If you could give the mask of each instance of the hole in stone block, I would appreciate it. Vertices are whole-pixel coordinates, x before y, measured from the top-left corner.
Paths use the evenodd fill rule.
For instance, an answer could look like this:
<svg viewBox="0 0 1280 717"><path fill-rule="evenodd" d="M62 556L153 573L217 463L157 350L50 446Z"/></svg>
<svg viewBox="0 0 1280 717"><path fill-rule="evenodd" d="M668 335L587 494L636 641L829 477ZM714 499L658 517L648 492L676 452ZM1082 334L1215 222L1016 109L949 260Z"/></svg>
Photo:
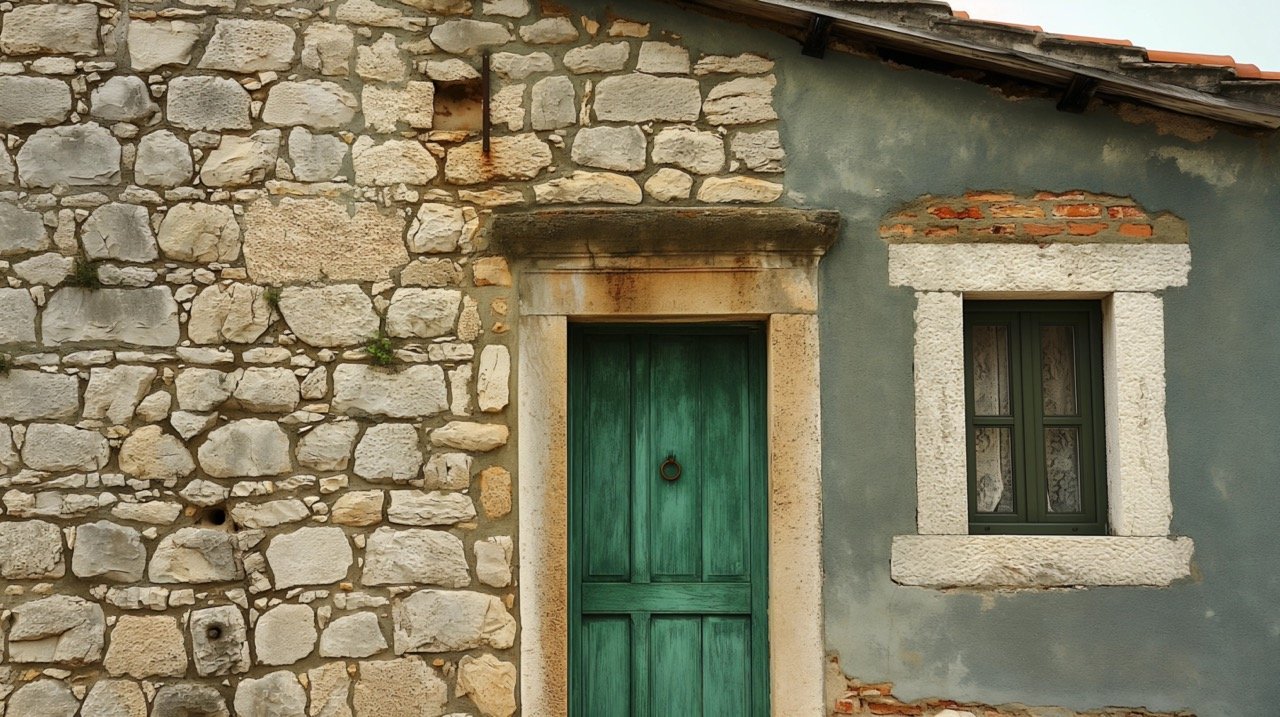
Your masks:
<svg viewBox="0 0 1280 717"><path fill-rule="evenodd" d="M460 130L481 131L483 123L483 82L478 78L453 82L438 82L435 89L434 100L434 114L432 128L439 130Z"/></svg>
<svg viewBox="0 0 1280 717"><path fill-rule="evenodd" d="M197 522L202 527L216 529L229 532L234 531L236 528L226 508L222 506L212 506L203 510L200 515Z"/></svg>
<svg viewBox="0 0 1280 717"><path fill-rule="evenodd" d="M206 632L208 639L215 641L220 639L223 634L223 629L221 625L214 624L207 627Z"/></svg>

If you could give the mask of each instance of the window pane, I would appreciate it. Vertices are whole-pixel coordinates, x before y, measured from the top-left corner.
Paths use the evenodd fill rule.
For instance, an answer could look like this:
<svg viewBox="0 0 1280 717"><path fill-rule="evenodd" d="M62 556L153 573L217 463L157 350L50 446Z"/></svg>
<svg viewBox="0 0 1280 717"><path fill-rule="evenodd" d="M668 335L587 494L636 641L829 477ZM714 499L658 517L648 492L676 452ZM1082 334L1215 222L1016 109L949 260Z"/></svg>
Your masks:
<svg viewBox="0 0 1280 717"><path fill-rule="evenodd" d="M979 325L972 328L972 354L971 361L973 377L974 413L980 416L1010 416L1009 332L1006 326Z"/></svg>
<svg viewBox="0 0 1280 717"><path fill-rule="evenodd" d="M1076 388L1074 342L1074 329L1070 326L1043 326L1041 330L1043 409L1045 416L1073 416L1077 414L1076 403Z"/></svg>
<svg viewBox="0 0 1280 717"><path fill-rule="evenodd" d="M1081 513L1081 478L1079 448L1079 432L1077 428L1050 427L1045 429L1045 452L1047 487L1048 509L1050 513Z"/></svg>
<svg viewBox="0 0 1280 717"><path fill-rule="evenodd" d="M978 513L1011 513L1015 512L1012 440L1012 428L984 427L975 430L976 504Z"/></svg>

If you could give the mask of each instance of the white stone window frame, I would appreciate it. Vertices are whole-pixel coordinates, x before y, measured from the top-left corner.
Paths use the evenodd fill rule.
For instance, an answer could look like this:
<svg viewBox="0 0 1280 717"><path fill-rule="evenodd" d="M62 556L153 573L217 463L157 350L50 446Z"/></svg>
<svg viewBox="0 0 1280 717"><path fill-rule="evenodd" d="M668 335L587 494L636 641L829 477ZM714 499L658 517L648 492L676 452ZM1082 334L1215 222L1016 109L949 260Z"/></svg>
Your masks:
<svg viewBox="0 0 1280 717"><path fill-rule="evenodd" d="M1171 536L1168 441L1165 418L1164 317L1163 290L1186 285L1191 255L1187 244L1089 244L903 243L889 245L889 283L916 291L914 366L917 484L917 535L894 536L891 553L891 577L898 584L934 588L988 588L1011 589L1111 586L1166 586L1191 574L1192 538ZM963 333L964 301L994 299L1098 299L1102 303L1108 522L1108 536L969 535Z"/></svg>
<svg viewBox="0 0 1280 717"><path fill-rule="evenodd" d="M771 715L778 717L823 717L826 661L822 601L821 406L818 329L818 263L830 241L815 245L811 237L794 245L785 236L799 210L706 209L597 210L550 212L545 227L538 218L509 230L495 225L494 235L506 235L519 295L517 393L521 713L530 717L564 717L568 712L568 338L570 322L760 322L766 329L768 492L768 618ZM778 231L762 237L755 220L772 212L783 217ZM566 227L560 222L576 213L584 217Z"/></svg>

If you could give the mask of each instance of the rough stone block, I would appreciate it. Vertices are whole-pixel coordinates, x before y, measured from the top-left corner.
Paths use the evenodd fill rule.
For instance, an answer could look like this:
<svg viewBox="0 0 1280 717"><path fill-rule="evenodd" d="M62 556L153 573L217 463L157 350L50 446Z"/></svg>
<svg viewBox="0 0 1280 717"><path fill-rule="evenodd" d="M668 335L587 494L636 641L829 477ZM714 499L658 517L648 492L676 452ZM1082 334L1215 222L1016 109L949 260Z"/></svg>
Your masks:
<svg viewBox="0 0 1280 717"><path fill-rule="evenodd" d="M232 581L242 578L244 574L233 535L221 531L199 528L183 528L162 538L155 550L148 568L148 579L156 583L200 583Z"/></svg>
<svg viewBox="0 0 1280 717"><path fill-rule="evenodd" d="M193 660L197 673L202 676L220 676L247 672L251 665L246 627L243 612L231 604L192 611L188 620L188 630L190 634Z"/></svg>
<svg viewBox="0 0 1280 717"><path fill-rule="evenodd" d="M96 471L106 467L110 454L106 437L96 430L86 430L63 424L37 423L29 425L22 448L22 458L27 467L37 470L58 472L65 471Z"/></svg>
<svg viewBox="0 0 1280 717"><path fill-rule="evenodd" d="M219 19L198 66L202 69L211 69L245 73L290 69L294 60L295 32L288 26L278 22L255 20L229 19Z"/></svg>
<svg viewBox="0 0 1280 717"><path fill-rule="evenodd" d="M576 164L623 172L635 172L646 168L647 140L644 134L638 126L614 127L602 126L600 127L586 127L579 130L574 137L571 152L572 159Z"/></svg>
<svg viewBox="0 0 1280 717"><path fill-rule="evenodd" d="M365 585L426 584L455 588L467 587L471 581L461 540L447 532L436 530L417 529L395 530L383 527L375 531L368 541L363 577Z"/></svg>
<svg viewBox="0 0 1280 717"><path fill-rule="evenodd" d="M8 713L15 715L29 715L41 717L75 717L81 705L65 682L51 679L39 679L21 686L13 692L8 701Z"/></svg>
<svg viewBox="0 0 1280 717"><path fill-rule="evenodd" d="M213 369L201 368L186 368L177 373L176 387L179 406L185 411L210 411L216 409L229 398L239 380L240 373L235 372L227 373Z"/></svg>
<svg viewBox="0 0 1280 717"><path fill-rule="evenodd" d="M63 553L62 533L56 525L36 520L0 522L0 577L18 580L63 578L65 572Z"/></svg>
<svg viewBox="0 0 1280 717"><path fill-rule="evenodd" d="M275 205L264 200L252 203L246 212L245 257L249 275L259 282L276 283L323 280L338 281L377 281L391 278L391 271L409 262L404 243L405 218L397 213L381 210L373 203L357 202L351 215L343 204L323 199L287 199ZM369 338L373 330L362 335L361 340Z"/></svg>
<svg viewBox="0 0 1280 717"><path fill-rule="evenodd" d="M102 259L141 263L153 262L158 256L155 238L151 228L148 211L144 206L112 202L98 207L88 217L81 228L81 240L86 256L91 259Z"/></svg>
<svg viewBox="0 0 1280 717"><path fill-rule="evenodd" d="M536 200L540 203L565 203L576 204L599 203L626 204L630 205L639 204L643 198L641 188L634 178L622 175L604 172L575 171L567 176L554 179L534 187Z"/></svg>
<svg viewBox="0 0 1280 717"><path fill-rule="evenodd" d="M270 673L260 679L244 679L237 684L234 702L235 713L241 717L303 717L306 706L306 692L296 676L291 672L282 670Z"/></svg>
<svg viewBox="0 0 1280 717"><path fill-rule="evenodd" d="M412 652L451 652L481 648L508 649L515 643L516 622L497 597L468 591L441 591L428 589L415 592L393 603L394 635L394 648L397 655Z"/></svg>
<svg viewBox="0 0 1280 717"><path fill-rule="evenodd" d="M322 287L288 287L283 290L279 302L279 309L290 329L304 342L313 346L328 347L363 344L378 332L379 322L370 298L358 285L333 285Z"/></svg>
<svg viewBox="0 0 1280 717"><path fill-rule="evenodd" d="M618 42L573 48L567 51L564 58L565 68L576 74L599 73L610 73L622 70L630 56L630 46L624 42Z"/></svg>
<svg viewBox="0 0 1280 717"><path fill-rule="evenodd" d="M106 625L102 607L79 597L56 595L18 605L13 610L13 622L8 634L9 658L14 663L54 663L87 664L101 661Z"/></svg>
<svg viewBox="0 0 1280 717"><path fill-rule="evenodd" d="M167 287L154 287L142 289L107 289L91 290L75 288L62 288L51 297L42 317L42 332L45 345L56 346L71 342L105 341L142 346L175 346L179 338L178 313L177 305Z"/></svg>
<svg viewBox="0 0 1280 717"><path fill-rule="evenodd" d="M91 95L90 108L92 117L108 121L144 122L160 109L152 100L149 89L146 84L139 76L115 76L96 88Z"/></svg>
<svg viewBox="0 0 1280 717"><path fill-rule="evenodd" d="M229 717L225 699L213 686L188 683L177 683L162 685L157 692L152 708L151 717Z"/></svg>
<svg viewBox="0 0 1280 717"><path fill-rule="evenodd" d="M71 418L79 411L79 381L73 376L25 370L12 370L5 374L0 374L0 417L22 421L37 419L48 419L55 420Z"/></svg>
<svg viewBox="0 0 1280 717"><path fill-rule="evenodd" d="M730 149L734 158L742 162L748 170L766 173L779 173L785 170L785 152L781 144L779 133L775 130L763 130L754 132L740 132L734 135L730 143Z"/></svg>
<svg viewBox="0 0 1280 717"><path fill-rule="evenodd" d="M540 80L532 85L530 112L532 128L536 130L558 129L576 124L578 117L575 89L571 80L563 76L554 76Z"/></svg>
<svg viewBox="0 0 1280 717"><path fill-rule="evenodd" d="M265 552L267 561L275 578L274 587L279 590L300 585L312 585L336 583L344 579L353 561L351 546L341 528L333 527L309 527L273 537Z"/></svg>
<svg viewBox="0 0 1280 717"><path fill-rule="evenodd" d="M86 390L83 417L90 419L108 419L114 424L123 424L133 417L135 410L157 375L157 369L141 366L118 366L110 368L97 367L91 368L89 385Z"/></svg>
<svg viewBox="0 0 1280 717"><path fill-rule="evenodd" d="M284 474L292 469L289 440L287 436L277 423L255 418L248 418L234 421L211 432L208 438L198 449L198 459L204 471L214 477L258 477Z"/></svg>
<svg viewBox="0 0 1280 717"><path fill-rule="evenodd" d="M327 23L316 23L308 26L304 33L304 41L301 56L302 64L309 69L317 71L324 75L335 76L344 76L348 74L350 57L354 48L354 35L351 29L345 26Z"/></svg>
<svg viewBox="0 0 1280 717"><path fill-rule="evenodd" d="M422 717L426 715L443 715L448 698L448 684L421 659L411 657L386 661L365 661L359 663L360 679L354 685L353 703L356 717Z"/></svg>
<svg viewBox="0 0 1280 717"><path fill-rule="evenodd" d="M166 257L174 260L201 263L234 261L240 254L240 229L232 209L228 206L199 203L182 203L172 206L166 214L160 226L157 239L160 247Z"/></svg>
<svg viewBox="0 0 1280 717"><path fill-rule="evenodd" d="M750 124L769 121L778 119L772 103L773 92L776 85L776 78L770 75L763 77L751 77L734 79L716 86L709 91L703 108L707 121L717 125L729 125Z"/></svg>
<svg viewBox="0 0 1280 717"><path fill-rule="evenodd" d="M387 512L388 520L393 523L404 525L423 526L444 526L474 520L477 515L471 497L463 493L440 491L423 492L416 490L397 490L390 492L390 505Z"/></svg>
<svg viewBox="0 0 1280 717"><path fill-rule="evenodd" d="M248 92L238 83L231 79L213 76L180 76L172 79L168 85L166 114L169 122L185 129L216 131L249 129L251 125L249 116L250 100Z"/></svg>
<svg viewBox="0 0 1280 717"><path fill-rule="evenodd" d="M698 82L689 78L661 78L646 74L636 73L605 78L597 85L594 106L596 117L603 121L632 122L666 121L673 122L690 122L698 120L702 107L702 97Z"/></svg>
<svg viewBox="0 0 1280 717"><path fill-rule="evenodd" d="M313 80L282 82L272 86L262 113L262 120L268 123L283 126L304 125L318 129L337 129L347 126L354 117L357 106L356 97L340 86L332 82Z"/></svg>
<svg viewBox="0 0 1280 717"><path fill-rule="evenodd" d="M404 423L390 423L370 426L355 449L354 473L371 482L391 481L401 483L416 479L423 463L423 456L419 446L420 435L416 426Z"/></svg>
<svg viewBox="0 0 1280 717"><path fill-rule="evenodd" d="M90 3L71 4L39 4L21 5L4 14L3 25L0 29L0 53L11 55L67 54L81 56L95 55L98 51L98 18L97 7Z"/></svg>
<svg viewBox="0 0 1280 717"><path fill-rule="evenodd" d="M280 130L259 130L248 137L223 135L219 144L207 157L200 171L200 178L205 185L213 187L237 187L262 181L274 170L278 156L281 136Z"/></svg>
<svg viewBox="0 0 1280 717"><path fill-rule="evenodd" d="M470 142L451 149L447 154L445 168L446 179L449 183L465 185L500 180L526 180L534 178L553 163L550 147L535 134L529 133L513 136L492 138L490 155L483 156L481 142Z"/></svg>
<svg viewBox="0 0 1280 717"><path fill-rule="evenodd" d="M775 201L782 196L784 189L783 185L750 177L736 176L734 177L710 177L703 182L698 191L697 197L699 201L711 203L766 203Z"/></svg>
<svg viewBox="0 0 1280 717"><path fill-rule="evenodd" d="M271 323L273 312L266 298L266 290L262 287L237 283L212 285L202 290L192 302L188 327L188 337L196 344L252 343L264 334Z"/></svg>
<svg viewBox="0 0 1280 717"><path fill-rule="evenodd" d="M437 175L439 170L436 158L417 140L388 140L379 144L369 137L360 137L352 147L352 160L357 184L363 185L386 186L401 184L421 185L430 183Z"/></svg>
<svg viewBox="0 0 1280 717"><path fill-rule="evenodd" d="M120 617L111 632L111 640L104 662L107 672L113 676L128 675L138 679L162 676L182 677L186 672L188 664L184 635L176 619L168 616L138 616L126 615Z"/></svg>
<svg viewBox="0 0 1280 717"><path fill-rule="evenodd" d="M29 292L24 289L12 289L0 288L0 345L17 343L34 342L36 338L35 328L36 306Z"/></svg>
<svg viewBox="0 0 1280 717"><path fill-rule="evenodd" d="M473 546L473 551L475 555L477 577L482 584L497 588L502 588L510 585L512 578L511 563L513 548L513 541L507 536L497 536L480 541L476 541Z"/></svg>
<svg viewBox="0 0 1280 717"><path fill-rule="evenodd" d="M560 44L574 42L580 37L578 31L569 18L561 16L555 17L546 17L519 28L519 35L523 41L530 44Z"/></svg>
<svg viewBox="0 0 1280 717"><path fill-rule="evenodd" d="M485 47L505 44L511 40L511 35L505 27L497 23L465 19L457 19L441 23L431 30L430 39L436 46L451 54L471 54Z"/></svg>
<svg viewBox="0 0 1280 717"><path fill-rule="evenodd" d="M477 383L477 399L481 411L493 413L502 411L509 401L510 353L505 345L489 345L481 351Z"/></svg>
<svg viewBox="0 0 1280 717"><path fill-rule="evenodd" d="M245 370L232 395L243 409L258 413L285 413L295 410L300 400L300 391L297 378L290 369L281 367L252 367Z"/></svg>
<svg viewBox="0 0 1280 717"><path fill-rule="evenodd" d="M345 663L332 661L306 672L310 688L310 717L354 717L348 704L351 688L351 680Z"/></svg>
<svg viewBox="0 0 1280 717"><path fill-rule="evenodd" d="M0 201L0 256L9 256L48 249L51 245L41 217L38 212L26 210L12 203Z"/></svg>
<svg viewBox="0 0 1280 717"><path fill-rule="evenodd" d="M481 714L487 717L511 717L517 709L515 690L518 676L518 672L514 664L502 661L492 655L485 654L478 657L465 655L458 664L457 693L470 698Z"/></svg>
<svg viewBox="0 0 1280 717"><path fill-rule="evenodd" d="M300 181L319 182L332 180L340 175L349 152L348 146L338 136L313 134L303 127L294 127L288 135L288 151L292 170L296 179ZM366 107L365 117L368 121L368 112Z"/></svg>
<svg viewBox="0 0 1280 717"><path fill-rule="evenodd" d="M141 72L147 72L166 65L185 65L190 62L193 50L201 34L200 25L183 21L166 21L146 22L133 19L128 25L128 50L132 69Z"/></svg>
<svg viewBox="0 0 1280 717"><path fill-rule="evenodd" d="M662 42L647 41L642 43L640 49L637 61L637 71L652 74L688 74L690 70L690 60L688 50L680 46Z"/></svg>
<svg viewBox="0 0 1280 717"><path fill-rule="evenodd" d="M58 184L76 186L116 184L120 178L121 147L109 130L95 123L82 124L41 129L31 136L18 152L17 159L19 176L23 185L37 187L51 187Z"/></svg>
<svg viewBox="0 0 1280 717"><path fill-rule="evenodd" d="M408 73L408 67L403 58L393 35L385 32L375 42L367 44L363 43L357 47L356 72L366 80L389 82L399 82L404 80Z"/></svg>
<svg viewBox="0 0 1280 717"><path fill-rule="evenodd" d="M377 615L370 612L360 612L337 618L326 627L320 637L319 652L322 657L335 657L360 658L369 657L387 649L388 644L381 630Z"/></svg>
<svg viewBox="0 0 1280 717"><path fill-rule="evenodd" d="M86 578L100 577L117 582L136 582L141 580L145 572L147 554L139 532L132 528L115 524L108 521L97 522L79 525L76 529L76 541L72 559L72 571L77 577Z"/></svg>
<svg viewBox="0 0 1280 717"><path fill-rule="evenodd" d="M723 170L725 163L725 149L723 140L714 132L705 132L683 127L662 129L654 138L652 154L652 161L659 164L672 164L695 174L715 174Z"/></svg>
<svg viewBox="0 0 1280 717"><path fill-rule="evenodd" d="M409 81L403 87L366 84L362 91L362 108L367 130L382 133L396 132L402 123L412 129L431 129L434 117L434 82Z"/></svg>
<svg viewBox="0 0 1280 717"><path fill-rule="evenodd" d="M416 337L427 338L441 336L453 333L461 302L461 293L455 290L406 288L395 290L386 313L386 328L388 335L396 337Z"/></svg>
<svg viewBox="0 0 1280 717"><path fill-rule="evenodd" d="M86 697L80 712L81 717L147 717L147 700L140 685L130 680L100 679L93 683Z"/></svg>
<svg viewBox="0 0 1280 717"><path fill-rule="evenodd" d="M165 434L160 426L150 425L138 429L122 442L119 457L120 470L126 474L145 480L167 481L190 475L195 469L195 464L184 443L174 436Z"/></svg>
<svg viewBox="0 0 1280 717"><path fill-rule="evenodd" d="M170 131L163 130L145 135L138 143L138 149L134 164L134 179L138 184L168 188L180 186L190 181L193 175L193 164L190 148Z"/></svg>
<svg viewBox="0 0 1280 717"><path fill-rule="evenodd" d="M329 471L346 470L351 456L352 449L359 427L357 423L350 421L322 424L302 436L298 443L297 457L299 464L305 468L321 471Z"/></svg>
<svg viewBox="0 0 1280 717"><path fill-rule="evenodd" d="M398 370L345 363L334 370L334 410L340 413L390 416L394 418L419 418L431 416L446 410L448 405L443 371L439 365L417 365Z"/></svg>
<svg viewBox="0 0 1280 717"><path fill-rule="evenodd" d="M65 121L72 108L71 92L67 84L60 80L23 76L0 76L0 129L25 125L55 125Z"/></svg>
<svg viewBox="0 0 1280 717"><path fill-rule="evenodd" d="M431 431L430 438L432 445L460 450L479 452L487 452L506 444L509 436L509 429L504 425L452 421L439 428Z"/></svg>
<svg viewBox="0 0 1280 717"><path fill-rule="evenodd" d="M254 633L254 647L258 662L267 665L287 665L295 663L311 654L317 642L317 634L314 611L308 605L284 604L268 610L256 621Z"/></svg>

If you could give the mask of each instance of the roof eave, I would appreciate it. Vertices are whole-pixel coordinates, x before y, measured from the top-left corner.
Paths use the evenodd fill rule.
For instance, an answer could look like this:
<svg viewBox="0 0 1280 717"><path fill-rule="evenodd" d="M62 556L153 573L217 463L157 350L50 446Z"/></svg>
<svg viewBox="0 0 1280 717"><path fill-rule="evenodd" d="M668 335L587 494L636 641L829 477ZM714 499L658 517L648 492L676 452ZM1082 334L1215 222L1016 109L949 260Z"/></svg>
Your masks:
<svg viewBox="0 0 1280 717"><path fill-rule="evenodd" d="M720 9L773 22L781 21L801 32L815 14L830 18L833 35L965 66L993 71L1065 90L1083 77L1096 83L1095 94L1122 100L1139 102L1180 113L1251 128L1273 130L1280 128L1280 109L1245 100L1228 98L1186 87L1153 81L1146 81L1104 69L1030 52L983 45L921 29L888 22L848 12L837 5L819 0L677 0L680 4Z"/></svg>

